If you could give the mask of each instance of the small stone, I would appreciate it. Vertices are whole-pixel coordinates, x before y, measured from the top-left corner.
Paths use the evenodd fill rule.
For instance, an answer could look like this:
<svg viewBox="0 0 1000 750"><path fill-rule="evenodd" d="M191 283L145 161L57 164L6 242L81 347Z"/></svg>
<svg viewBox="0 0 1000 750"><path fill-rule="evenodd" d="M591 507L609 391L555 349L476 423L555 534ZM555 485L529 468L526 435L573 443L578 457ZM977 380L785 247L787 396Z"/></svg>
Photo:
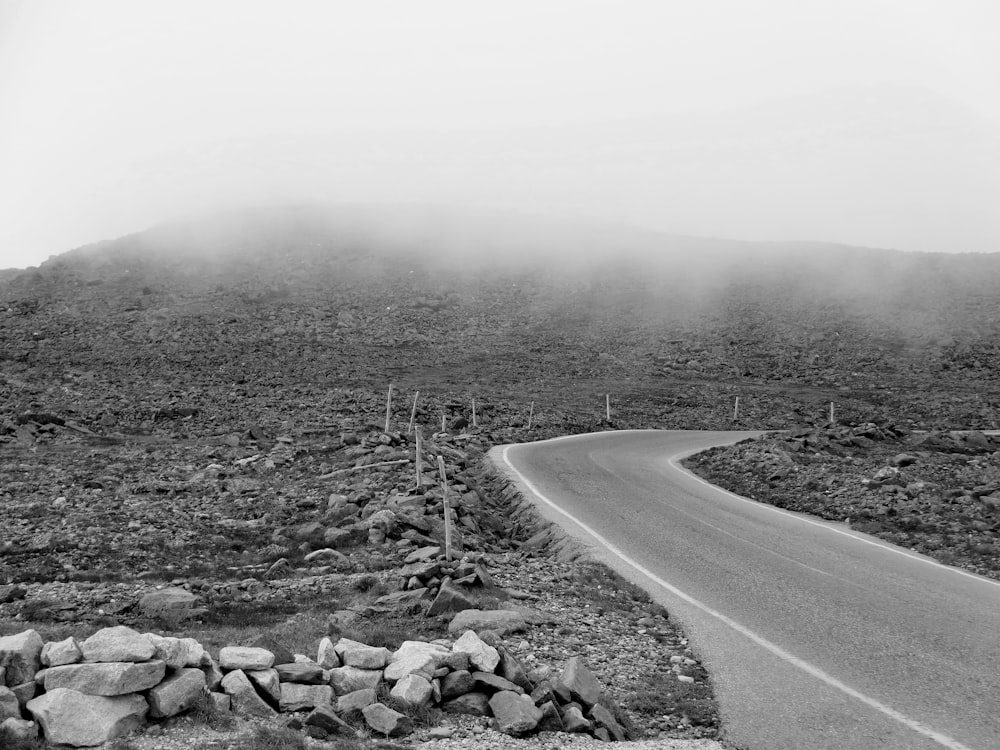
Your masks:
<svg viewBox="0 0 1000 750"><path fill-rule="evenodd" d="M323 637L320 642L316 661L319 666L324 669L331 669L342 666L334 644L329 637Z"/></svg>
<svg viewBox="0 0 1000 750"><path fill-rule="evenodd" d="M364 707L377 702L377 693L375 689L371 688L366 688L354 691L341 696L337 700L336 709L339 714L348 714L354 711L361 711Z"/></svg>
<svg viewBox="0 0 1000 750"><path fill-rule="evenodd" d="M427 616L435 616L451 612L457 612L475 608L475 601L458 588L447 579L442 583L436 596L427 612Z"/></svg>
<svg viewBox="0 0 1000 750"><path fill-rule="evenodd" d="M226 674L221 681L221 687L231 698L232 709L235 714L269 718L275 715L275 711L260 697L247 676L242 670L237 669Z"/></svg>
<svg viewBox="0 0 1000 750"><path fill-rule="evenodd" d="M497 647L500 657L500 661L495 671L500 676L519 686L526 691L531 691L533 686L527 675L523 666L517 658L507 649L501 645Z"/></svg>
<svg viewBox="0 0 1000 750"><path fill-rule="evenodd" d="M413 727L412 722L406 715L396 711L380 703L374 703L362 709L362 714L369 727L374 731L387 737L396 737L411 734Z"/></svg>
<svg viewBox="0 0 1000 750"><path fill-rule="evenodd" d="M0 721L10 718L20 718L21 714L19 701L13 691L7 687L0 685Z"/></svg>
<svg viewBox="0 0 1000 750"><path fill-rule="evenodd" d="M153 643L155 650L154 658L163 660L169 669L175 670L190 667L201 667L209 658L203 646L196 640L192 638L182 638L162 636L155 634L149 633L144 635Z"/></svg>
<svg viewBox="0 0 1000 750"><path fill-rule="evenodd" d="M486 694L479 692L470 692L443 703L442 708L445 712L478 716L485 716L489 715L489 698Z"/></svg>
<svg viewBox="0 0 1000 750"><path fill-rule="evenodd" d="M409 674L398 680L390 692L390 696L405 706L416 708L424 706L430 702L433 691L431 683L420 675L414 674Z"/></svg>
<svg viewBox="0 0 1000 750"><path fill-rule="evenodd" d="M282 712L300 711L314 708L318 706L329 706L332 702L334 694L333 688L328 685L307 685L292 683L281 683L280 688L279 707Z"/></svg>
<svg viewBox="0 0 1000 750"><path fill-rule="evenodd" d="M295 656L284 644L272 635L265 633L254 640L250 645L256 648L261 648L270 651L274 656L274 664L280 664L291 663L295 662Z"/></svg>
<svg viewBox="0 0 1000 750"><path fill-rule="evenodd" d="M578 706L573 705L565 708L562 715L563 725L566 732L575 733L591 731L591 722L583 714L581 710Z"/></svg>
<svg viewBox="0 0 1000 750"><path fill-rule="evenodd" d="M603 705L599 703L590 708L590 717L594 720L598 727L604 727L615 741L623 741L627 738L624 730L615 718L611 711Z"/></svg>
<svg viewBox="0 0 1000 750"><path fill-rule="evenodd" d="M87 695L65 688L57 688L29 701L27 708L41 727L47 741L52 744L65 744L79 747L99 745L140 728L144 723L148 708L146 701L142 696L134 694L111 697Z"/></svg>
<svg viewBox="0 0 1000 750"><path fill-rule="evenodd" d="M84 661L91 662L145 662L155 657L156 648L149 638L126 626L116 626L102 629L81 643L80 647Z"/></svg>
<svg viewBox="0 0 1000 750"><path fill-rule="evenodd" d="M500 656L497 649L488 645L472 630L468 630L452 645L452 651L456 653L468 653L471 664L483 672L493 672L500 662Z"/></svg>
<svg viewBox="0 0 1000 750"><path fill-rule="evenodd" d="M527 624L523 617L519 612L512 610L490 610L468 609L457 613L448 626L448 632L454 635L460 634L467 630L472 630L480 633L484 630L493 630L502 635L507 633L526 630Z"/></svg>
<svg viewBox="0 0 1000 750"><path fill-rule="evenodd" d="M489 701L489 705L496 720L499 731L515 736L522 735L535 729L542 717L542 711L536 707L529 696L509 691L499 691Z"/></svg>
<svg viewBox="0 0 1000 750"><path fill-rule="evenodd" d="M70 664L47 669L44 678L44 685L47 692L60 688L70 689L87 695L105 696L109 697L144 691L160 683L164 678L166 667L164 662L158 660L138 663L132 662L109 662Z"/></svg>
<svg viewBox="0 0 1000 750"><path fill-rule="evenodd" d="M383 669L389 662L391 653L387 648L369 646L362 644L357 644L349 647L340 652L342 661L345 666L351 666L366 669Z"/></svg>
<svg viewBox="0 0 1000 750"><path fill-rule="evenodd" d="M330 683L337 695L345 695L354 691L367 688L377 688L383 677L382 670L366 670L353 667L340 667L329 670L330 678Z"/></svg>
<svg viewBox="0 0 1000 750"><path fill-rule="evenodd" d="M419 674L426 679L431 680L435 671L444 661L450 653L445 647L421 641L404 641L400 648L393 652L390 658L390 664L383 670L386 681L394 682L411 673Z"/></svg>
<svg viewBox="0 0 1000 750"><path fill-rule="evenodd" d="M5 669L5 676L4 680L9 686L33 680L41 666L40 656L44 646L43 638L34 630L27 630L13 635L0 637L0 663Z"/></svg>
<svg viewBox="0 0 1000 750"><path fill-rule="evenodd" d="M475 687L475 682L471 673L465 670L459 670L448 674L442 679L441 688L441 695L442 699L446 700L454 698L472 691Z"/></svg>
<svg viewBox="0 0 1000 750"><path fill-rule="evenodd" d="M562 671L553 686L556 689L562 687L576 700L588 707L595 705L604 693L604 689L580 657L571 657L566 663Z"/></svg>
<svg viewBox="0 0 1000 750"><path fill-rule="evenodd" d="M173 716L197 704L204 694L206 682L204 673L197 667L186 667L180 669L148 692L149 708L149 716L157 718Z"/></svg>
<svg viewBox="0 0 1000 750"><path fill-rule="evenodd" d="M268 669L274 665L274 654L266 649L250 647L227 646L222 648L219 655L219 666L224 670L259 670Z"/></svg>
<svg viewBox="0 0 1000 750"><path fill-rule="evenodd" d="M454 736L454 730L450 727L435 727L428 730L426 734L427 738L433 740L438 740L449 739Z"/></svg>
<svg viewBox="0 0 1000 750"><path fill-rule="evenodd" d="M154 616L169 611L174 614L193 609L197 600L196 596L185 589L178 587L171 587L148 592L139 600L139 609L148 616Z"/></svg>
<svg viewBox="0 0 1000 750"><path fill-rule="evenodd" d="M296 662L292 663L279 664L274 667L282 683L313 684L321 684L323 681L323 670L318 664L311 662Z"/></svg>
<svg viewBox="0 0 1000 750"><path fill-rule="evenodd" d="M312 726L321 728L329 734L341 734L353 737L357 734L355 730L338 716L330 706L318 706L304 719L304 724L308 727Z"/></svg>
<svg viewBox="0 0 1000 750"><path fill-rule="evenodd" d="M75 639L71 636L61 641L51 642L44 643L41 653L41 664L47 667L59 666L76 663L82 660L82 653Z"/></svg>
<svg viewBox="0 0 1000 750"><path fill-rule="evenodd" d="M228 694L217 692L209 692L208 695L212 710L222 713L228 713L232 710L231 698Z"/></svg>
<svg viewBox="0 0 1000 750"><path fill-rule="evenodd" d="M473 672L472 675L476 689L487 693L499 691L513 692L519 694L523 694L524 690L519 686L493 673L481 672Z"/></svg>
<svg viewBox="0 0 1000 750"><path fill-rule="evenodd" d="M273 669L246 671L246 675L258 689L262 693L276 703L280 700L281 693L279 677L277 671Z"/></svg>

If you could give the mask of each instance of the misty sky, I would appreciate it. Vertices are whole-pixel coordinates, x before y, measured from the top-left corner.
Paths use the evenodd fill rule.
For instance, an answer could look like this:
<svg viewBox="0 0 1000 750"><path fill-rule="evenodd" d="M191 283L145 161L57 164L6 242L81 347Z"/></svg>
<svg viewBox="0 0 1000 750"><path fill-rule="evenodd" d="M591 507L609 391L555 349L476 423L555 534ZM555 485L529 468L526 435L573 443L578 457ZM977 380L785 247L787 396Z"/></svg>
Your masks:
<svg viewBox="0 0 1000 750"><path fill-rule="evenodd" d="M660 230L754 239L816 239L924 250L1000 250L1000 224L989 224L1000 190L1000 160L991 134L1000 118L1000 7L994 0L701 0L697 2L572 0L297 2L0 0L0 267L25 266L86 243L125 234L177 216L246 204L308 200L434 202L504 207L636 224ZM800 158L807 141L826 154L825 159ZM882 181L856 205L839 204ZM937 185L940 192L916 192L915 185ZM845 159L858 159L858 168L842 168Z"/></svg>

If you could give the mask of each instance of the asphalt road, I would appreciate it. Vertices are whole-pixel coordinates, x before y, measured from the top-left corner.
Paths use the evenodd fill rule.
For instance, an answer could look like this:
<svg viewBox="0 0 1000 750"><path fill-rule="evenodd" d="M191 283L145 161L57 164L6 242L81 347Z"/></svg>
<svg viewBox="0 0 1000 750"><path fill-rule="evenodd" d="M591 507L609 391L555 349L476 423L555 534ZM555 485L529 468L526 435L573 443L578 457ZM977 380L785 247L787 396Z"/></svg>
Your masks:
<svg viewBox="0 0 1000 750"><path fill-rule="evenodd" d="M675 431L632 431L594 434L494 449L492 456L536 501L543 514L592 546L595 554L630 580L642 586L684 626L692 645L712 674L728 738L738 746L756 750L916 750L940 748L990 750L1000 749L1000 584L933 561L837 524L746 500L704 482L678 466L682 456L707 447L734 442L755 433Z"/></svg>

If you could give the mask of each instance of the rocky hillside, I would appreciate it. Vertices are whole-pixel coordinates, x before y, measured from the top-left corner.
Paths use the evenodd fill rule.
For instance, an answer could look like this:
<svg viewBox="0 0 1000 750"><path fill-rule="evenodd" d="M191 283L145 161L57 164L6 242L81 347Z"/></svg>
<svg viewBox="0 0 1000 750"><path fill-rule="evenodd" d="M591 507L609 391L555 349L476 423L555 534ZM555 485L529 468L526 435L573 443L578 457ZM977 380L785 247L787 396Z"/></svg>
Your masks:
<svg viewBox="0 0 1000 750"><path fill-rule="evenodd" d="M520 217L466 219L408 211L340 210L301 209L228 216L160 229L76 250L0 281L0 383L9 434L17 413L48 411L103 435L151 433L172 409L195 409L198 416L184 425L191 434L210 433L220 422L276 423L294 409L297 420L323 420L324 402L336 388L382 394L391 382L446 400L473 397L526 417L532 401L540 423L590 423L602 417L605 393L612 393L613 421L620 426L720 427L732 423L734 398L741 396L740 424L769 427L820 421L835 400L838 418L945 428L995 427L1000 353L994 334L1000 318L1000 257L942 256L814 245L763 245L663 236L602 227L583 232ZM439 405L421 418L440 420Z"/></svg>
<svg viewBox="0 0 1000 750"><path fill-rule="evenodd" d="M332 211L304 208L224 216L156 230L74 250L31 270L0 272L0 621L0 636L38 630L31 642L81 640L109 626L199 639L207 649L244 645L269 632L306 657L326 635L397 651L408 640L438 641L450 650L448 625L455 609L519 611L526 629L492 643L534 667L531 695L569 659L583 657L614 699L628 736L716 739L721 730L708 676L668 614L601 568L585 565L480 462L489 446L611 427L795 427L791 436L708 455L700 465L710 477L761 499L798 497L809 511L851 522L995 575L993 441L952 450L912 437L917 428L996 427L1000 261L992 256L931 256L816 245L762 245L656 235L611 227L569 228L537 219L343 207ZM415 710L413 737L477 742L499 725L488 676L471 693L479 714L451 716L437 696ZM525 709L537 721L518 735L572 721L595 736L616 734L587 704L550 700L543 689ZM24 720L46 682L5 679L9 709ZM148 612L141 602L163 586L186 591L182 612ZM445 555L444 513L452 514L456 561ZM355 715L349 733L379 731ZM387 681L378 699L391 704Z"/></svg>

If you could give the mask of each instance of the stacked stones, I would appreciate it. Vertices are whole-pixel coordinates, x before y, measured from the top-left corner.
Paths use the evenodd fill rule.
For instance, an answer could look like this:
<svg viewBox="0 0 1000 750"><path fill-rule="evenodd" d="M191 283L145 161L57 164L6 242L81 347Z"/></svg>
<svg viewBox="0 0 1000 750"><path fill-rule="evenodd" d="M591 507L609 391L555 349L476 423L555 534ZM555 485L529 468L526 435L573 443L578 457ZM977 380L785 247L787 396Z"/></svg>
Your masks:
<svg viewBox="0 0 1000 750"><path fill-rule="evenodd" d="M441 554L439 546L428 546L413 551L404 561L404 565L399 572L401 589L421 598L435 597L425 614L432 616L474 608L474 600L462 589L467 588L479 588L492 585L492 580L482 562L482 555L478 553L466 553L461 560L448 560Z"/></svg>
<svg viewBox="0 0 1000 750"><path fill-rule="evenodd" d="M5 665L4 681L9 686L0 690L0 700L11 692L17 701L3 713L7 730L23 737L38 733L23 717L24 712L32 716L50 743L78 746L96 745L144 726L146 718L167 718L188 709L202 698L207 681L206 673L214 665L199 642L189 638L169 638L150 634L142 635L126 627L120 626L102 630L80 643L71 637L59 642L44 643L38 633L32 630L0 639L0 662Z"/></svg>
<svg viewBox="0 0 1000 750"><path fill-rule="evenodd" d="M80 747L97 745L144 726L149 719L168 718L209 700L216 710L267 719L293 713L287 724L317 738L357 733L342 717L362 719L373 732L387 737L407 735L414 729L410 713L434 705L447 712L492 717L497 730L517 736L541 730L587 732L604 739L626 739L628 721L579 658L570 659L557 678L546 667L527 672L513 654L502 645L500 633L525 628L517 612L468 610L456 614L449 628L456 640L406 641L394 651L348 639L321 639L316 659L290 653L267 637L251 647L224 646L216 662L195 639L142 634L123 626L107 628L79 643L74 639L45 643L34 630L0 639L0 661L6 686L0 688L0 718L8 735L37 737L36 721L48 742Z"/></svg>

